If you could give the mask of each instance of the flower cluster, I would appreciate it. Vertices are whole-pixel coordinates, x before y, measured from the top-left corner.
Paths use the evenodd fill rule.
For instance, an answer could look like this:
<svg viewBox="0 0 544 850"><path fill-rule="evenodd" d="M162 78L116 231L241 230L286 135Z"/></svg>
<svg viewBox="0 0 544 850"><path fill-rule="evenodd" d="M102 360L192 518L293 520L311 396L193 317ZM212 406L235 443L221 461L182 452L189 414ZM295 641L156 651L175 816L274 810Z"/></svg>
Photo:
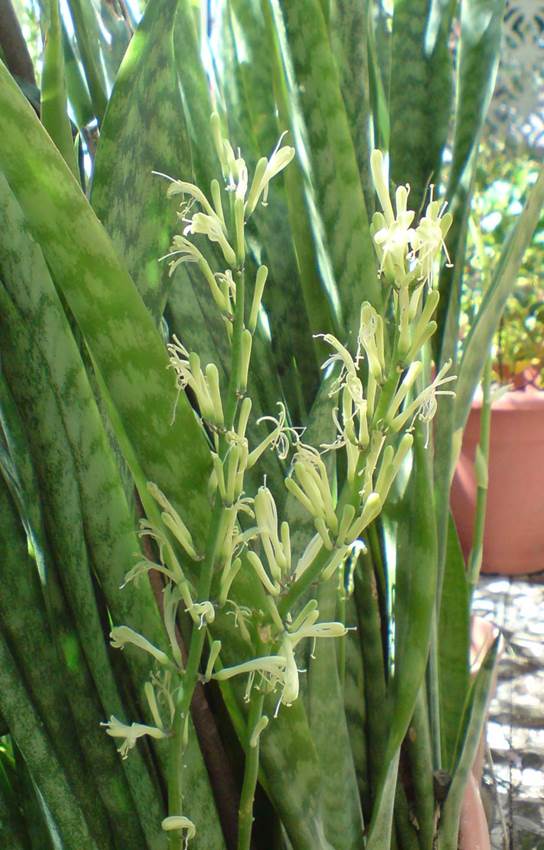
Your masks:
<svg viewBox="0 0 544 850"><path fill-rule="evenodd" d="M333 442L316 446L303 442L304 430L291 424L286 406L280 401L277 417L263 416L252 423L252 401L247 391L253 345L269 270L261 264L254 274L251 300L246 304L246 222L260 202L266 206L270 181L291 162L295 150L279 141L270 158L260 158L251 181L245 161L222 135L218 116L212 116L212 132L224 182L212 180L209 197L191 183L169 178L168 196L182 196L178 214L183 233L174 236L169 254L171 273L183 263L197 263L223 321L232 356L227 382L215 362L206 364L175 335L167 346L179 393L189 389L209 445L212 471L208 489L211 523L207 542L199 544L167 496L153 483L148 483L148 516L140 531L155 543L157 559L142 558L125 576L125 585L155 569L164 579L163 617L169 645L164 650L124 625L111 629L112 645L121 649L130 644L150 656L155 670L145 690L152 725L134 723L129 726L112 717L105 726L108 734L122 740L120 751L123 758L144 734L158 740L173 737L179 711L186 718L196 681L224 681L245 676L245 700L259 708L247 731L248 747L256 748L270 720L263 712L264 695L275 694L274 717L298 698L300 686L296 652L301 641L343 637L348 630L343 622L321 622L317 602L313 595L301 609L302 599L313 582L330 580L364 544L364 534L379 515L412 448L414 424L418 418L428 426L436 410L437 396L449 393L448 363L427 383L422 352L437 326L433 318L440 297L433 287L434 273L452 217L433 199L418 224L408 206L408 187L397 188L394 209L387 189L382 153L372 152L372 172L383 213L376 213L371 228L383 278L392 285L395 328L391 335L383 316L368 301L362 304L355 352L330 333L321 337L332 351L325 363L336 432ZM260 461L265 451L274 451L286 469L285 489L307 513L312 529L300 558L293 555L290 524L278 514L279 495L265 482L253 484ZM245 652L238 663L223 665L222 641L213 636L222 612L231 613ZM197 656L196 669L184 664L175 626L182 612L193 622L189 658ZM184 833L186 842L195 835L195 824L175 809L163 822L163 829ZM236 583L240 574L257 589L254 606L240 604ZM345 454L343 481L337 483L331 476L330 452ZM212 272L210 256L220 257L224 268ZM202 659L205 635L210 637L207 659ZM208 244L195 244L192 237L205 237ZM263 425L268 431L258 440L255 435Z"/></svg>
<svg viewBox="0 0 544 850"><path fill-rule="evenodd" d="M395 306L399 331L398 348L399 360L408 365L434 333L437 326L432 318L438 303L438 292L433 290L436 279L436 271L443 253L449 262L445 239L452 222L452 214L446 211L445 203L433 199L431 186L431 197L424 214L414 228L415 211L407 209L409 186L400 186L396 189L394 210L389 193L383 155L378 149L371 154L371 169L375 187L383 212L376 212L373 217L371 229L380 264L379 270L388 284L393 285ZM421 307L426 290L428 294L423 311Z"/></svg>
<svg viewBox="0 0 544 850"><path fill-rule="evenodd" d="M446 211L445 203L433 200L432 195L425 212L416 227L413 227L415 215L415 211L407 209L409 186L399 186L395 193L395 210L390 198L383 155L380 150L374 150L371 155L371 168L374 184L383 212L376 212L373 217L371 228L380 263L380 270L389 282L395 285L399 290L412 284L427 284L431 289L435 280L434 272L441 253L447 254L445 239L452 222L452 214Z"/></svg>

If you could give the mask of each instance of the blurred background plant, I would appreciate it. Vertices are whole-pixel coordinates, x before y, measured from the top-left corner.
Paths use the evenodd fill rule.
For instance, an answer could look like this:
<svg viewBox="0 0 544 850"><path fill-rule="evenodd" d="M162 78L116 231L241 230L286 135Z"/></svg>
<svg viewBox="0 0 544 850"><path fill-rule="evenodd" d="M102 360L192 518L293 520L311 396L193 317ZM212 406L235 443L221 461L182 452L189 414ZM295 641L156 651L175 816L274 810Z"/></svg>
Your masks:
<svg viewBox="0 0 544 850"><path fill-rule="evenodd" d="M539 165L537 149L529 147L526 142L505 141L492 136L488 128L486 143L481 148L473 204L473 219L479 223L470 240L467 255L467 285L463 295L463 316L461 332L465 337L481 303L489 271L498 260L501 248L522 209L525 188L537 179ZM544 238L544 217L541 216L532 241L524 256L515 286L505 306L492 347L493 380L500 384L521 388L529 384L541 388L544 375L544 276L542 265Z"/></svg>
<svg viewBox="0 0 544 850"><path fill-rule="evenodd" d="M7 738L0 751L0 837L13 850L175 850L189 840L199 850L247 847L250 793L257 780L252 841L256 850L435 850L456 850L466 784L480 739L494 663L494 646L472 684L469 677L470 613L478 559L466 570L449 512L449 492L457 448L486 356L541 213L544 178L520 165L514 208L502 196L497 202L506 230L491 230L493 212L479 153L498 68L504 8L501 0L463 0L458 4L401 0L394 5L350 0L151 0L144 8L122 0L70 0L17 4L0 0L0 215L0 364L1 466L0 715ZM255 445L257 420L280 409L287 429L303 429L314 447L338 443L328 380L320 368L335 338L362 369L363 407L373 387L357 343L362 301L377 310L360 339L382 331L389 366L372 426L387 431L381 417L396 406L401 419L416 415L414 441L380 515L363 534L366 550L315 590L321 616L349 629L347 636L290 659L291 681L301 675L300 697L260 732L260 760L256 760L244 693L224 677L203 684L219 640L228 667L250 661L271 636L263 593L253 571L240 569L232 586L233 611L220 611L220 597L201 595L198 566L186 551L204 552L210 540L210 444L219 432L194 416L201 398L176 388L165 345L178 339L231 390L231 350L223 316L213 311L199 271L219 272L220 302L231 304L235 289L217 240L202 246L202 260L169 268L158 259L168 253L177 213L156 171L206 189L218 171L210 114L234 146L223 174L231 199L240 146L252 174L286 129L296 159L270 190L269 209L246 222L245 272L250 289L264 263L270 271L258 318L238 315L254 331L249 389L254 405L247 436ZM186 749L171 760L148 686L154 663L131 648L113 653L107 638L112 624L122 624L149 638L162 662L178 640L180 669L187 649L198 644L204 663L188 662L195 691L190 720L176 730ZM140 523L162 523L147 482L155 484L183 540L164 534L186 575L194 605L175 608L160 579L119 591L137 556L158 564L161 552L139 535ZM432 191L435 201L422 229L440 250L445 198L454 219L445 239L449 261L433 271L430 295L403 266L406 288L391 280L390 257L413 242ZM267 451L262 458L268 488L289 528L294 557L300 555L318 528L285 489L286 460ZM126 725L136 716L160 731L121 760L100 724L114 715L132 741L143 731ZM488 233L472 218L487 281L480 285L466 255L475 186L479 180ZM328 454L319 469L335 510L354 469ZM371 176L371 150L384 150L396 211L381 197L382 219ZM439 399L438 379L457 374L455 398ZM394 464L390 445L375 483L390 481ZM277 592L282 616L290 604L291 573ZM468 331L459 349L462 305L471 316ZM492 183L510 182L507 154ZM377 262L372 241L377 229L387 253ZM248 480L246 497L255 498L260 481ZM423 348L418 366L403 359Z"/></svg>

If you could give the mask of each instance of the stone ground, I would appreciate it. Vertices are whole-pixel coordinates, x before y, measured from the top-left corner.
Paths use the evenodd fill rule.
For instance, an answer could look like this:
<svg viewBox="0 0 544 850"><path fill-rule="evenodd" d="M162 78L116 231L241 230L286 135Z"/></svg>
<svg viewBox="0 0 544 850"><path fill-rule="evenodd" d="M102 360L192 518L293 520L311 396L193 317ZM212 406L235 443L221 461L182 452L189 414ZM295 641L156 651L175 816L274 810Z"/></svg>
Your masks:
<svg viewBox="0 0 544 850"><path fill-rule="evenodd" d="M492 829L493 850L544 850L544 573L531 576L514 578L482 575L474 601L474 612L491 620L501 628L506 646L500 665L496 696L491 704L487 738L489 750L484 778L484 794Z"/></svg>

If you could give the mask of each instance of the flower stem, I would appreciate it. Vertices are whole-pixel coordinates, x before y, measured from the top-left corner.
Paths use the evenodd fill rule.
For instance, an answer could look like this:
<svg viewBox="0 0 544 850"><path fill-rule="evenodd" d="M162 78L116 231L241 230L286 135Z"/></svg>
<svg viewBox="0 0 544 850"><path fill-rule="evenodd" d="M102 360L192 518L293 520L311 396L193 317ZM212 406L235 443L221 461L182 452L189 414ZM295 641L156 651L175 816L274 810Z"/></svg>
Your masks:
<svg viewBox="0 0 544 850"><path fill-rule="evenodd" d="M175 707L168 774L168 812L170 816L182 815L183 811L183 764L187 743L189 716L192 699L198 679L199 668L206 635L206 628L193 625L186 668L182 680L182 686L178 691L178 696ZM210 541L207 554L202 566L198 588L198 600L206 600L209 596L214 567L218 550L222 541L224 508L219 498L217 499L212 519L209 537ZM169 834L169 850L184 850L184 837L177 831Z"/></svg>
<svg viewBox="0 0 544 850"><path fill-rule="evenodd" d="M170 816L182 815L183 809L183 763L186 751L190 710L193 694L198 681L199 669L207 631L205 624L200 627L193 625L186 668L184 673L175 708L168 777L168 811ZM240 392L243 362L242 339L244 328L245 290L243 268L235 272L236 284L236 303L234 321L232 349L231 374L227 395L225 422L227 429L231 429L234 423ZM200 602L208 600L210 592L214 570L225 532L226 509L217 493L208 539L209 542L205 559L201 569L197 597ZM169 836L169 850L184 850L184 839L180 831L173 832ZM254 758L253 748L248 747L251 759ZM228 446L223 445L223 452L228 451Z"/></svg>
<svg viewBox="0 0 544 850"><path fill-rule="evenodd" d="M244 767L244 776L239 809L239 826L237 850L249 850L253 823L253 810L255 791L257 782L259 766L260 735L253 746L250 742L255 727L261 718L264 700L264 693L252 693L247 727L246 748L246 755Z"/></svg>
<svg viewBox="0 0 544 850"><path fill-rule="evenodd" d="M231 370L225 414L225 423L227 430L232 429L239 399L239 395L242 372L242 335L244 328L245 294L245 277L243 269L235 270L236 294L236 302L232 343Z"/></svg>

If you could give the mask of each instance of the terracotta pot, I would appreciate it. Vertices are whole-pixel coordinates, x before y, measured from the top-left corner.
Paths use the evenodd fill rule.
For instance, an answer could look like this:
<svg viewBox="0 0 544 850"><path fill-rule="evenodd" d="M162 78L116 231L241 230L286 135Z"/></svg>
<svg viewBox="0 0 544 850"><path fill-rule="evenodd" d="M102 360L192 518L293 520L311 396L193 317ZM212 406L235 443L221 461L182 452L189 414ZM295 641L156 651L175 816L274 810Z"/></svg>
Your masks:
<svg viewBox="0 0 544 850"><path fill-rule="evenodd" d="M459 835L459 850L491 850L490 834L487 819L480 792L480 787L473 774L471 774L466 788L461 811Z"/></svg>
<svg viewBox="0 0 544 850"><path fill-rule="evenodd" d="M486 727L484 727L478 750L464 794L460 817L458 850L491 850L489 826L480 790L484 764L486 736ZM498 634L498 629L494 624L477 616L473 616L471 623L471 676L475 677L492 643ZM497 671L496 666L487 703L491 701L496 689ZM497 662L503 651L502 638L497 655Z"/></svg>
<svg viewBox="0 0 544 850"><path fill-rule="evenodd" d="M482 571L504 574L521 574L544 570L544 392L528 386L522 391L510 391L492 407L488 499ZM473 403L463 441L462 450L452 486L451 505L464 554L468 555L471 546L476 494L474 460L480 429L481 399Z"/></svg>

